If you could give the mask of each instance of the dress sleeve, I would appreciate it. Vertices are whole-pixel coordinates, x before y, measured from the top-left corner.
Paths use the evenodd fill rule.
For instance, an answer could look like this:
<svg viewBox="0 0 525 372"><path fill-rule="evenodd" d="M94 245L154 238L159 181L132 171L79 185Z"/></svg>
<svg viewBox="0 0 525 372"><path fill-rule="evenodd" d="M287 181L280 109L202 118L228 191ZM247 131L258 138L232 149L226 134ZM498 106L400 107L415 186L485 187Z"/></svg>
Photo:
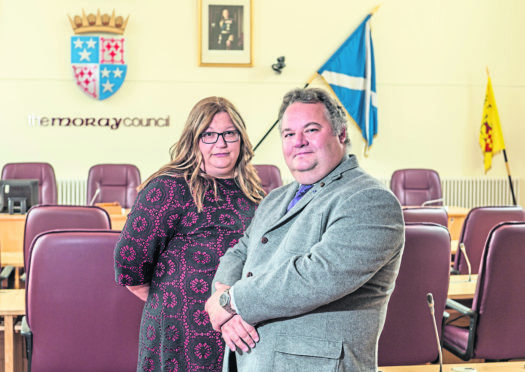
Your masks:
<svg viewBox="0 0 525 372"><path fill-rule="evenodd" d="M114 255L115 279L118 285L129 286L147 284L151 282L156 264L159 256L166 248L176 229L181 216L180 200L184 193L183 181L172 177L160 177L151 181L145 188L140 191L128 216L115 249Z"/></svg>

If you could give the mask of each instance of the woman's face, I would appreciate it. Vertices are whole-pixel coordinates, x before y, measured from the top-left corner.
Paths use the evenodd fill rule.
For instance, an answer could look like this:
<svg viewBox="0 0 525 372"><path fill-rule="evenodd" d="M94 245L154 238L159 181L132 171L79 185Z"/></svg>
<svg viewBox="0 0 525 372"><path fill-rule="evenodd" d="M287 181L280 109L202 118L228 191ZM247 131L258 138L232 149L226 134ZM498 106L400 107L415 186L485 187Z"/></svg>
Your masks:
<svg viewBox="0 0 525 372"><path fill-rule="evenodd" d="M218 178L232 178L234 174L234 170L240 151L240 136L228 113L224 112L218 112L213 118L208 128L204 131L199 140L199 148L203 158L202 169L209 175ZM212 132L217 133L223 133L223 135L219 135L215 143L208 143L204 143L202 137L205 136L207 142L216 138ZM231 140L235 137L238 139L234 142L226 142L226 140Z"/></svg>

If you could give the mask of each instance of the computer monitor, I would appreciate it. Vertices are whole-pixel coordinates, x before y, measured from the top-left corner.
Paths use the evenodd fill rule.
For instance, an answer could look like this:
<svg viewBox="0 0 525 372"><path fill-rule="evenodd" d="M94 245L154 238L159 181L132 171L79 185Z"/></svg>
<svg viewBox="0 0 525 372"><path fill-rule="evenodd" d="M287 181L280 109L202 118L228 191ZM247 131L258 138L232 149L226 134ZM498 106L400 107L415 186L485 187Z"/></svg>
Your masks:
<svg viewBox="0 0 525 372"><path fill-rule="evenodd" d="M0 181L0 212L8 212L11 214L18 212L22 214L26 213L33 205L39 204L39 185L37 179L5 179Z"/></svg>

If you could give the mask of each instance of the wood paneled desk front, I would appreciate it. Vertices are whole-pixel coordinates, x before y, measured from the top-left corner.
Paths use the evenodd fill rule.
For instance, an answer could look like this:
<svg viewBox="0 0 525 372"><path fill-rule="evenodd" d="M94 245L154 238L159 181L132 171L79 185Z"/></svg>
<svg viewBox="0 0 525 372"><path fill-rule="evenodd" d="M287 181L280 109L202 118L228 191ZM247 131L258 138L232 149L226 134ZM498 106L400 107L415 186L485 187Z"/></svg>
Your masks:
<svg viewBox="0 0 525 372"><path fill-rule="evenodd" d="M445 207L448 215L448 227L452 240L459 240L463 223L469 211L469 208L459 207L454 206Z"/></svg>
<svg viewBox="0 0 525 372"><path fill-rule="evenodd" d="M2 213L0 216L0 258L2 265L11 265L15 267L15 288L19 288L19 283L20 270L24 267L23 248L23 240L26 215L15 214L11 215ZM117 214L110 214L110 217L113 230L121 230L125 223L129 209L123 212L125 213Z"/></svg>
<svg viewBox="0 0 525 372"><path fill-rule="evenodd" d="M517 361L515 362L478 363L452 364L443 364L443 372L521 372L525 372L525 361ZM432 365L403 366L389 367L379 367L378 371L385 372L434 372L439 371L439 365Z"/></svg>
<svg viewBox="0 0 525 372"><path fill-rule="evenodd" d="M0 316L3 316L4 320L4 365L5 363L4 372L14 372L14 332L15 334L14 325L14 321L17 316L25 314L25 289L5 289L0 291Z"/></svg>

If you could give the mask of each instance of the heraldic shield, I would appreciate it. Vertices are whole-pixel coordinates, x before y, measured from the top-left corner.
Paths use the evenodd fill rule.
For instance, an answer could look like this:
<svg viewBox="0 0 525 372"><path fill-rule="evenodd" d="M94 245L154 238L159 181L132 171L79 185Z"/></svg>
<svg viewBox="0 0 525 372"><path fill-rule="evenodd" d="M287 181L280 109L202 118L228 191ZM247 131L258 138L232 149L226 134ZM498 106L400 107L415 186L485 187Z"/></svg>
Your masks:
<svg viewBox="0 0 525 372"><path fill-rule="evenodd" d="M90 13L87 17L83 11L83 17L77 16L70 20L76 34L89 34L87 35L75 35L71 37L71 63L75 79L78 86L83 92L96 99L103 100L113 95L122 85L125 79L127 71L127 66L125 62L125 41L124 37L109 35L97 35L93 32L115 33L123 34L127 21L122 21L122 17L115 17L114 11L111 17L107 14L101 15L99 10L96 16Z"/></svg>

